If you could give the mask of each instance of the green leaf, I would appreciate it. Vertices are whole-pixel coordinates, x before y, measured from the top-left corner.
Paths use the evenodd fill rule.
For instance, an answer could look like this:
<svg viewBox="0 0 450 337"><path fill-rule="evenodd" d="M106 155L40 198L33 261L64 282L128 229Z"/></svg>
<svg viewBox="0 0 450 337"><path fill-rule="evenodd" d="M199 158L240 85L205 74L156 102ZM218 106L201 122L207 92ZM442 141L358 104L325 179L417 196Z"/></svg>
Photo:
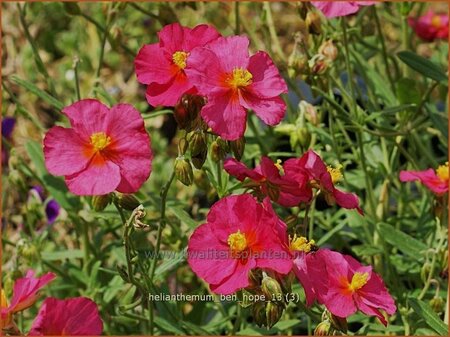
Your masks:
<svg viewBox="0 0 450 337"><path fill-rule="evenodd" d="M377 229L380 235L384 240L397 248L405 254L417 260L419 260L423 257L423 253L428 247L422 242L401 231L396 229L392 226L388 224L384 223L378 223Z"/></svg>
<svg viewBox="0 0 450 337"><path fill-rule="evenodd" d="M32 83L29 82L18 77L12 74L11 78L12 82L16 83L18 85L23 87L43 100L54 107L58 110L62 110L64 108L64 104L57 99L46 92L40 89Z"/></svg>
<svg viewBox="0 0 450 337"><path fill-rule="evenodd" d="M190 227L192 228L196 228L198 225L198 223L190 217L188 213L181 208L179 207L171 207L170 210L170 212L178 218L181 222L186 224Z"/></svg>
<svg viewBox="0 0 450 337"><path fill-rule="evenodd" d="M50 261L60 260L71 259L83 258L83 253L82 251L78 249L73 249L75 250L67 250L52 252L42 252L41 255L43 260Z"/></svg>
<svg viewBox="0 0 450 337"><path fill-rule="evenodd" d="M169 258L158 266L156 269L155 274L156 278L159 279L164 276L165 273L172 270L177 266L185 261L186 255L186 251L187 247L180 252L169 252L167 253L174 254L174 256L169 256Z"/></svg>
<svg viewBox="0 0 450 337"><path fill-rule="evenodd" d="M165 332L172 334L180 335L184 335L185 333L181 330L174 326L173 323L170 322L159 316L156 316L154 319L155 325L159 328Z"/></svg>
<svg viewBox="0 0 450 337"><path fill-rule="evenodd" d="M36 168L36 172L39 178L43 179L44 175L48 173L46 168L41 144L35 141L30 140L25 144L25 148L29 157Z"/></svg>
<svg viewBox="0 0 450 337"><path fill-rule="evenodd" d="M284 331L300 324L301 321L298 319L292 319L288 320L280 321L274 325L274 328L280 331Z"/></svg>
<svg viewBox="0 0 450 337"><path fill-rule="evenodd" d="M413 52L409 51L402 51L396 54L400 59L403 62L411 68L426 77L434 80L441 83L441 84L448 85L448 78L443 69L439 66L433 62Z"/></svg>
<svg viewBox="0 0 450 337"><path fill-rule="evenodd" d="M410 298L409 301L414 311L420 316L424 319L428 326L434 330L440 335L444 336L448 336L449 332L448 325L445 324L437 315L431 308L428 304L422 301L415 298Z"/></svg>
<svg viewBox="0 0 450 337"><path fill-rule="evenodd" d="M396 91L398 99L401 104L407 104L411 103L419 105L421 100L421 95L416 85L418 82L409 78L400 78L395 84Z"/></svg>

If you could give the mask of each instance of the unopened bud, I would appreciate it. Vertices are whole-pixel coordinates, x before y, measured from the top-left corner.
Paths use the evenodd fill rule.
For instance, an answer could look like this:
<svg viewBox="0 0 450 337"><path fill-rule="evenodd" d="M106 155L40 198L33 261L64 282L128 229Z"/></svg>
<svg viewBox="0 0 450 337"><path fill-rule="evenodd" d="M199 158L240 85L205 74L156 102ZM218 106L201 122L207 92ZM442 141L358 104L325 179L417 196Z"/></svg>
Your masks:
<svg viewBox="0 0 450 337"><path fill-rule="evenodd" d="M346 333L348 328L347 321L347 319L342 317L339 317L334 315L328 311L326 311L327 313L327 317L329 320L333 329Z"/></svg>
<svg viewBox="0 0 450 337"><path fill-rule="evenodd" d="M309 66L313 74L318 75L325 73L329 66L329 61L324 55L320 54L315 54L309 61Z"/></svg>
<svg viewBox="0 0 450 337"><path fill-rule="evenodd" d="M296 130L297 135L297 139L300 144L303 148L308 148L311 140L311 135L309 131L306 127L301 127Z"/></svg>
<svg viewBox="0 0 450 337"><path fill-rule="evenodd" d="M226 155L226 153L219 143L217 139L216 141L213 141L211 145L211 159L216 162L217 162L224 159Z"/></svg>
<svg viewBox="0 0 450 337"><path fill-rule="evenodd" d="M314 331L314 335L317 336L325 336L332 335L332 331L331 324L328 320L324 320L326 321L323 321L317 325Z"/></svg>
<svg viewBox="0 0 450 337"><path fill-rule="evenodd" d="M185 129L190 132L198 124L199 114L200 111L205 102L203 97L195 95L185 94L175 106L174 109L174 117L180 129Z"/></svg>
<svg viewBox="0 0 450 337"><path fill-rule="evenodd" d="M429 302L429 304L433 311L439 314L443 312L445 304L444 300L442 298L438 297L433 297Z"/></svg>
<svg viewBox="0 0 450 337"><path fill-rule="evenodd" d="M311 104L306 101L302 100L299 104L298 106L300 113L304 115L305 117L312 125L317 126L319 123L318 114L316 108Z"/></svg>
<svg viewBox="0 0 450 337"><path fill-rule="evenodd" d="M256 324L260 327L264 326L266 323L266 313L265 302L259 301L258 302L254 302L252 309L252 315L254 320Z"/></svg>
<svg viewBox="0 0 450 337"><path fill-rule="evenodd" d="M118 202L119 205L124 209L132 211L140 205L140 203L134 195L130 194L124 194L117 192L116 195Z"/></svg>
<svg viewBox="0 0 450 337"><path fill-rule="evenodd" d="M93 196L92 201L92 205L94 210L98 212L101 211L102 211L110 204L111 200L112 199L110 194L105 194L107 195L97 195Z"/></svg>
<svg viewBox="0 0 450 337"><path fill-rule="evenodd" d="M191 157L192 164L193 164L196 169L200 170L205 162L207 157L207 148L205 147L203 151L195 156Z"/></svg>
<svg viewBox="0 0 450 337"><path fill-rule="evenodd" d="M203 170L199 170L199 169L194 172L194 184L202 190L206 191L210 188L210 184L206 174ZM197 168L195 165L193 158L192 161L195 167Z"/></svg>
<svg viewBox="0 0 450 337"><path fill-rule="evenodd" d="M246 140L245 142L245 137L242 137L234 141L230 141L229 144L235 158L239 161L240 161L243 155L245 148Z"/></svg>
<svg viewBox="0 0 450 337"><path fill-rule="evenodd" d="M330 60L330 61L334 61L337 57L338 50L337 49L332 40L328 40L324 42L323 42L321 46L319 48L318 53L324 56Z"/></svg>
<svg viewBox="0 0 450 337"><path fill-rule="evenodd" d="M207 149L206 137L204 133L201 131L195 131L192 135L189 141L189 146L191 153L191 157L195 157L203 152Z"/></svg>
<svg viewBox="0 0 450 337"><path fill-rule="evenodd" d="M272 328L279 320L281 318L283 311L283 307L273 302L268 302L266 305L266 325L268 329Z"/></svg>
<svg viewBox="0 0 450 337"><path fill-rule="evenodd" d="M178 151L179 155L184 155L186 152L188 148L188 143L186 139L185 138L181 138L178 143Z"/></svg>
<svg viewBox="0 0 450 337"><path fill-rule="evenodd" d="M275 279L271 277L265 275L262 280L261 285L261 289L264 294L270 301L274 301L274 302L283 300L283 293L280 285L279 282Z"/></svg>
<svg viewBox="0 0 450 337"><path fill-rule="evenodd" d="M321 20L320 14L316 11L311 11L307 13L306 19L305 21L310 33L313 34L319 35L322 33Z"/></svg>
<svg viewBox="0 0 450 337"><path fill-rule="evenodd" d="M174 169L176 178L182 183L187 186L191 185L193 181L193 170L190 161L182 157L178 157L175 161Z"/></svg>
<svg viewBox="0 0 450 337"><path fill-rule="evenodd" d="M305 69L308 63L308 59L306 54L303 49L305 46L305 42L307 39L302 32L297 32L294 37L294 41L295 41L293 50L288 59L288 73L289 77L293 78L302 73Z"/></svg>

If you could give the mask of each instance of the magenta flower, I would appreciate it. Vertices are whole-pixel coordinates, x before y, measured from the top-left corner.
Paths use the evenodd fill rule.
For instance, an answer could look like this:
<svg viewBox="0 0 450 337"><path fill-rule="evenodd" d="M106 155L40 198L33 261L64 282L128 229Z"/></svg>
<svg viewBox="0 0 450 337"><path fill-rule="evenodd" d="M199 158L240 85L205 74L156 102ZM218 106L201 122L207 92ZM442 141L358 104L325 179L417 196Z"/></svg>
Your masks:
<svg viewBox="0 0 450 337"><path fill-rule="evenodd" d="M349 209L357 209L360 214L364 214L362 210L359 206L358 198L355 194L343 192L335 188L335 184L342 178L342 175L339 168L327 167L320 157L313 151L309 149L301 158L289 159L284 164L284 168L285 174L294 177L296 176L301 188L305 189L306 193L309 193L311 200L312 196L312 188L318 188L325 196L326 201L331 205L335 204L335 203L341 207ZM304 177L305 173L308 177L308 184L304 185Z"/></svg>
<svg viewBox="0 0 450 337"><path fill-rule="evenodd" d="M255 268L267 268L282 274L288 273L292 267L292 263L289 252L283 244L279 236L279 221L272 209L266 209L267 203L261 204L248 194L225 197L213 205L207 217L207 222L197 228L189 239L188 248L188 262L193 271L210 285L211 290L220 294L230 294L249 285L248 273Z"/></svg>
<svg viewBox="0 0 450 337"><path fill-rule="evenodd" d="M432 41L436 39L448 39L449 23L449 16L446 14L437 14L430 10L426 14L416 19L412 17L408 18L408 23L414 30L417 35L421 38L426 41Z"/></svg>
<svg viewBox="0 0 450 337"><path fill-rule="evenodd" d="M144 122L139 112L132 106L128 104L118 104L110 109L97 100L89 99L83 99L63 109L63 113L69 118L72 128L54 127L47 132L44 141L45 164L49 172L54 175L65 176L66 184L71 192L78 195L103 195L116 190L123 193L135 193L149 177L151 170L152 152L150 146L150 138L145 129Z"/></svg>
<svg viewBox="0 0 450 337"><path fill-rule="evenodd" d="M170 106L174 106L179 100L184 93L196 93L194 86L187 77L184 70L189 59L191 51L196 47L203 46L208 43L221 36L213 27L206 25L199 25L192 29L184 27L177 23L165 26L158 34L159 38L159 43L144 45L140 50L135 60L135 68L137 77L139 82L147 85L146 97L149 104L156 106L161 105Z"/></svg>
<svg viewBox="0 0 450 337"><path fill-rule="evenodd" d="M377 1L312 1L311 3L317 8L322 11L324 15L328 18L332 18L350 15L355 13L359 11L359 6L367 6L371 5L376 4Z"/></svg>
<svg viewBox="0 0 450 337"><path fill-rule="evenodd" d="M307 260L307 271L319 302L324 304L333 315L344 318L353 314L358 310L369 316L376 316L386 326L387 322L380 310L384 311L390 315L394 314L396 310L396 306L393 299L387 290L381 277L372 271L372 266L363 266L356 260L350 256L341 254L327 249L322 249L314 253L315 258Z"/></svg>
<svg viewBox="0 0 450 337"><path fill-rule="evenodd" d="M444 165L440 165L436 170L430 169L432 168L422 171L400 171L400 179L402 182L406 182L418 180L430 190L434 193L438 195L442 195L448 192L449 188L449 171L448 162Z"/></svg>
<svg viewBox="0 0 450 337"><path fill-rule="evenodd" d="M12 315L26 309L34 304L38 298L39 294L38 295L39 290L54 279L56 275L52 273L48 273L40 277L36 278L33 270L29 270L25 276L16 280L13 287L13 293L10 304L8 306L6 298L2 289L1 300L1 310L0 314L2 321L0 327L6 327L11 323Z"/></svg>
<svg viewBox="0 0 450 337"><path fill-rule="evenodd" d="M241 36L232 36L234 37L219 38L204 47L193 50L185 70L188 77L197 88L201 94L207 97L208 103L201 109L201 116L216 134L227 140L235 140L243 136L246 126L247 110L253 110L260 119L267 125L277 125L285 115L286 105L279 95L287 92L287 86L267 53L260 51L250 57L248 52L249 41L247 37Z"/></svg>
<svg viewBox="0 0 450 337"><path fill-rule="evenodd" d="M247 185L257 189L257 191L271 198L271 200L285 207L292 207L297 206L300 202L309 201L310 195L303 189L298 188L297 181L285 174L283 168L279 162L275 163L267 157L262 157L261 164L253 169L249 169L242 163L232 158L225 160L224 165L224 169L230 174L236 177L238 180L243 181L247 178L252 181ZM307 177L305 174L303 182L307 183ZM298 175L295 177L298 179Z"/></svg>
<svg viewBox="0 0 450 337"><path fill-rule="evenodd" d="M61 300L55 298L49 297L43 303L34 321L33 321L29 335L70 335L74 336L81 335L101 335L103 330L103 323L100 317L96 303L89 299L84 297L72 298Z"/></svg>

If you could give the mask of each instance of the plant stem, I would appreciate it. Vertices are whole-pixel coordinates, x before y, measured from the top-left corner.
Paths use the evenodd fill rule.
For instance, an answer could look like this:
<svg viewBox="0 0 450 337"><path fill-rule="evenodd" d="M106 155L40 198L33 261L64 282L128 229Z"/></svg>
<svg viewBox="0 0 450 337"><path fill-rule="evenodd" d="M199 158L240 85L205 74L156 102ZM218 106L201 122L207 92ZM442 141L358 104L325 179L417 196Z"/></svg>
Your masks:
<svg viewBox="0 0 450 337"><path fill-rule="evenodd" d="M391 73L389 69L388 56L384 37L379 18L377 12L376 6L373 6L373 12L378 32L379 32L382 54L388 79L391 87L391 90L395 90L394 82Z"/></svg>
<svg viewBox="0 0 450 337"><path fill-rule="evenodd" d="M75 84L77 100L81 100L80 88L78 72L78 65L80 61L77 55L74 59L74 66L73 64L75 79Z"/></svg>
<svg viewBox="0 0 450 337"><path fill-rule="evenodd" d="M235 1L235 7L234 5L235 13L235 34L238 35L240 34L240 23L239 6L240 5L239 1Z"/></svg>

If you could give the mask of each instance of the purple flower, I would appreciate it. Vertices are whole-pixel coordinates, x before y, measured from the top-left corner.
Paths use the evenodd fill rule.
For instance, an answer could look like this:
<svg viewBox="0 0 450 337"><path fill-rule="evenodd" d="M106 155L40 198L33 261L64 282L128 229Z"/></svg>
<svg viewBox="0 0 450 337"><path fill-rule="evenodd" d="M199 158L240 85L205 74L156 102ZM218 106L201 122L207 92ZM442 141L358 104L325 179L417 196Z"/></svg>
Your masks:
<svg viewBox="0 0 450 337"><path fill-rule="evenodd" d="M59 214L60 210L60 206L54 199L50 199L45 208L45 212L47 217L48 223L49 224L53 224L54 220L55 221Z"/></svg>
<svg viewBox="0 0 450 337"><path fill-rule="evenodd" d="M2 120L2 125L1 130L2 134L5 138L10 139L16 122L16 119L13 117L4 117Z"/></svg>

